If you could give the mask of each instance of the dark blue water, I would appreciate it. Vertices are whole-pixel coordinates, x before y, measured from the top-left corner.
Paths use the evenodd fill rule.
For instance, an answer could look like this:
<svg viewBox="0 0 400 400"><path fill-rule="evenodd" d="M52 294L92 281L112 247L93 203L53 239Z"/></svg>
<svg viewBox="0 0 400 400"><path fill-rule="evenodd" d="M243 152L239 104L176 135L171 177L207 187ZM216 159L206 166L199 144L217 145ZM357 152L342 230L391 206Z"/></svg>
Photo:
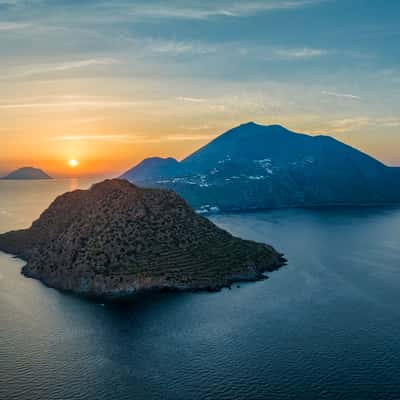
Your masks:
<svg viewBox="0 0 400 400"><path fill-rule="evenodd" d="M0 253L0 400L94 399L99 400L147 399L400 399L400 209L358 209L292 210L213 216L213 221L239 236L271 243L286 254L290 264L283 269L270 275L270 280L240 286L218 293L174 294L155 296L126 307L104 306L53 290L20 275L21 261ZM33 184L27 193L18 186L0 184L0 231L8 229L15 222L16 227L25 226L56 192L68 188L69 182L58 182L40 186Z"/></svg>

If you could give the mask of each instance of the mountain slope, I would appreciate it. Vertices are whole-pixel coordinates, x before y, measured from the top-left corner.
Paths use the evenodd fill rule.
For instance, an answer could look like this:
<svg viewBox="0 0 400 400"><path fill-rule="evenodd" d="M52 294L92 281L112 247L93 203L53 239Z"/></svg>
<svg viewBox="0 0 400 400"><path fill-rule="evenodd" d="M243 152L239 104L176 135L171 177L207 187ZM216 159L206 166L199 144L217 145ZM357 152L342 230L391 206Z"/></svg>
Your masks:
<svg viewBox="0 0 400 400"><path fill-rule="evenodd" d="M23 167L14 171L2 178L2 179L11 180L34 180L53 179L43 171L40 169L35 168L31 167Z"/></svg>
<svg viewBox="0 0 400 400"><path fill-rule="evenodd" d="M176 159L172 158L168 158L152 157L144 160L121 176L122 179L126 179L136 181L143 181L151 179L166 177L172 177L180 173L180 169L181 165Z"/></svg>
<svg viewBox="0 0 400 400"><path fill-rule="evenodd" d="M398 168L391 168L363 153L328 136L312 136L292 132L279 125L264 126L253 123L247 123L232 129L218 137L180 162L175 162L173 174L160 165L156 175L147 168L147 175L142 169L140 177L135 168L123 177L143 185L170 188L177 191L194 207L206 210L211 207L217 207L224 210L327 205L360 204L376 204L400 202L399 175Z"/></svg>

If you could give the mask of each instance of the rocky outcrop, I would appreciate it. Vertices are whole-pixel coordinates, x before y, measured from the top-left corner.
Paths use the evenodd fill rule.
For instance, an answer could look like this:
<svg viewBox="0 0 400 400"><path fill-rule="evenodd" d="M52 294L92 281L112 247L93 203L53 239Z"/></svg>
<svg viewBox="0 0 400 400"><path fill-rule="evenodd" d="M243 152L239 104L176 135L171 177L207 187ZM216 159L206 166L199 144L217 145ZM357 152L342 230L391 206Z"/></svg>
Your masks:
<svg viewBox="0 0 400 400"><path fill-rule="evenodd" d="M275 270L284 264L283 256L268 245L240 239L217 227L210 221L198 215L175 192L158 189L142 189L124 180L109 180L95 185L88 191L79 190L59 196L29 229L0 234L0 249L19 256L27 261L22 271L25 275L40 280L49 286L85 295L107 299L122 299L148 291L177 290L216 290L237 281L262 279L263 273Z"/></svg>

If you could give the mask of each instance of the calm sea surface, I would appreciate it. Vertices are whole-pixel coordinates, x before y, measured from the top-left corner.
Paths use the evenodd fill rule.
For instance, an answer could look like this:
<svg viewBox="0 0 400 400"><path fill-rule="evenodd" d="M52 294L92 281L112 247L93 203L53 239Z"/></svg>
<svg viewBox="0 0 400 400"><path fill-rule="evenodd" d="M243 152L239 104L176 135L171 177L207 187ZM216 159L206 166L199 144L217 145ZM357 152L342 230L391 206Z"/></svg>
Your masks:
<svg viewBox="0 0 400 400"><path fill-rule="evenodd" d="M270 280L236 287L216 293L158 295L125 307L98 304L53 290L19 274L23 262L0 252L0 400L88 399L93 400L152 399L369 399L400 399L400 208L349 209L291 210L213 216L212 221L241 237L268 242L287 255L290 265L270 275ZM89 185L89 181L66 180L43 182L0 182L0 232L28 226L49 204L58 193Z"/></svg>

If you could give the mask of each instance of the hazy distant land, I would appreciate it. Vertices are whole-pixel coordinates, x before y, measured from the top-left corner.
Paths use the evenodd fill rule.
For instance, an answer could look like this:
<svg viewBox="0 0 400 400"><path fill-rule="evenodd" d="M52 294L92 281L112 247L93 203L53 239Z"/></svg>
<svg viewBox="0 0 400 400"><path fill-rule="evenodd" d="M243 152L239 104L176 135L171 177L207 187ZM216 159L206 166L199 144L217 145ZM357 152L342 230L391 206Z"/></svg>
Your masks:
<svg viewBox="0 0 400 400"><path fill-rule="evenodd" d="M23 167L13 171L7 175L0 179L9 180L44 180L53 179L49 175L42 170L37 168L31 167Z"/></svg>

